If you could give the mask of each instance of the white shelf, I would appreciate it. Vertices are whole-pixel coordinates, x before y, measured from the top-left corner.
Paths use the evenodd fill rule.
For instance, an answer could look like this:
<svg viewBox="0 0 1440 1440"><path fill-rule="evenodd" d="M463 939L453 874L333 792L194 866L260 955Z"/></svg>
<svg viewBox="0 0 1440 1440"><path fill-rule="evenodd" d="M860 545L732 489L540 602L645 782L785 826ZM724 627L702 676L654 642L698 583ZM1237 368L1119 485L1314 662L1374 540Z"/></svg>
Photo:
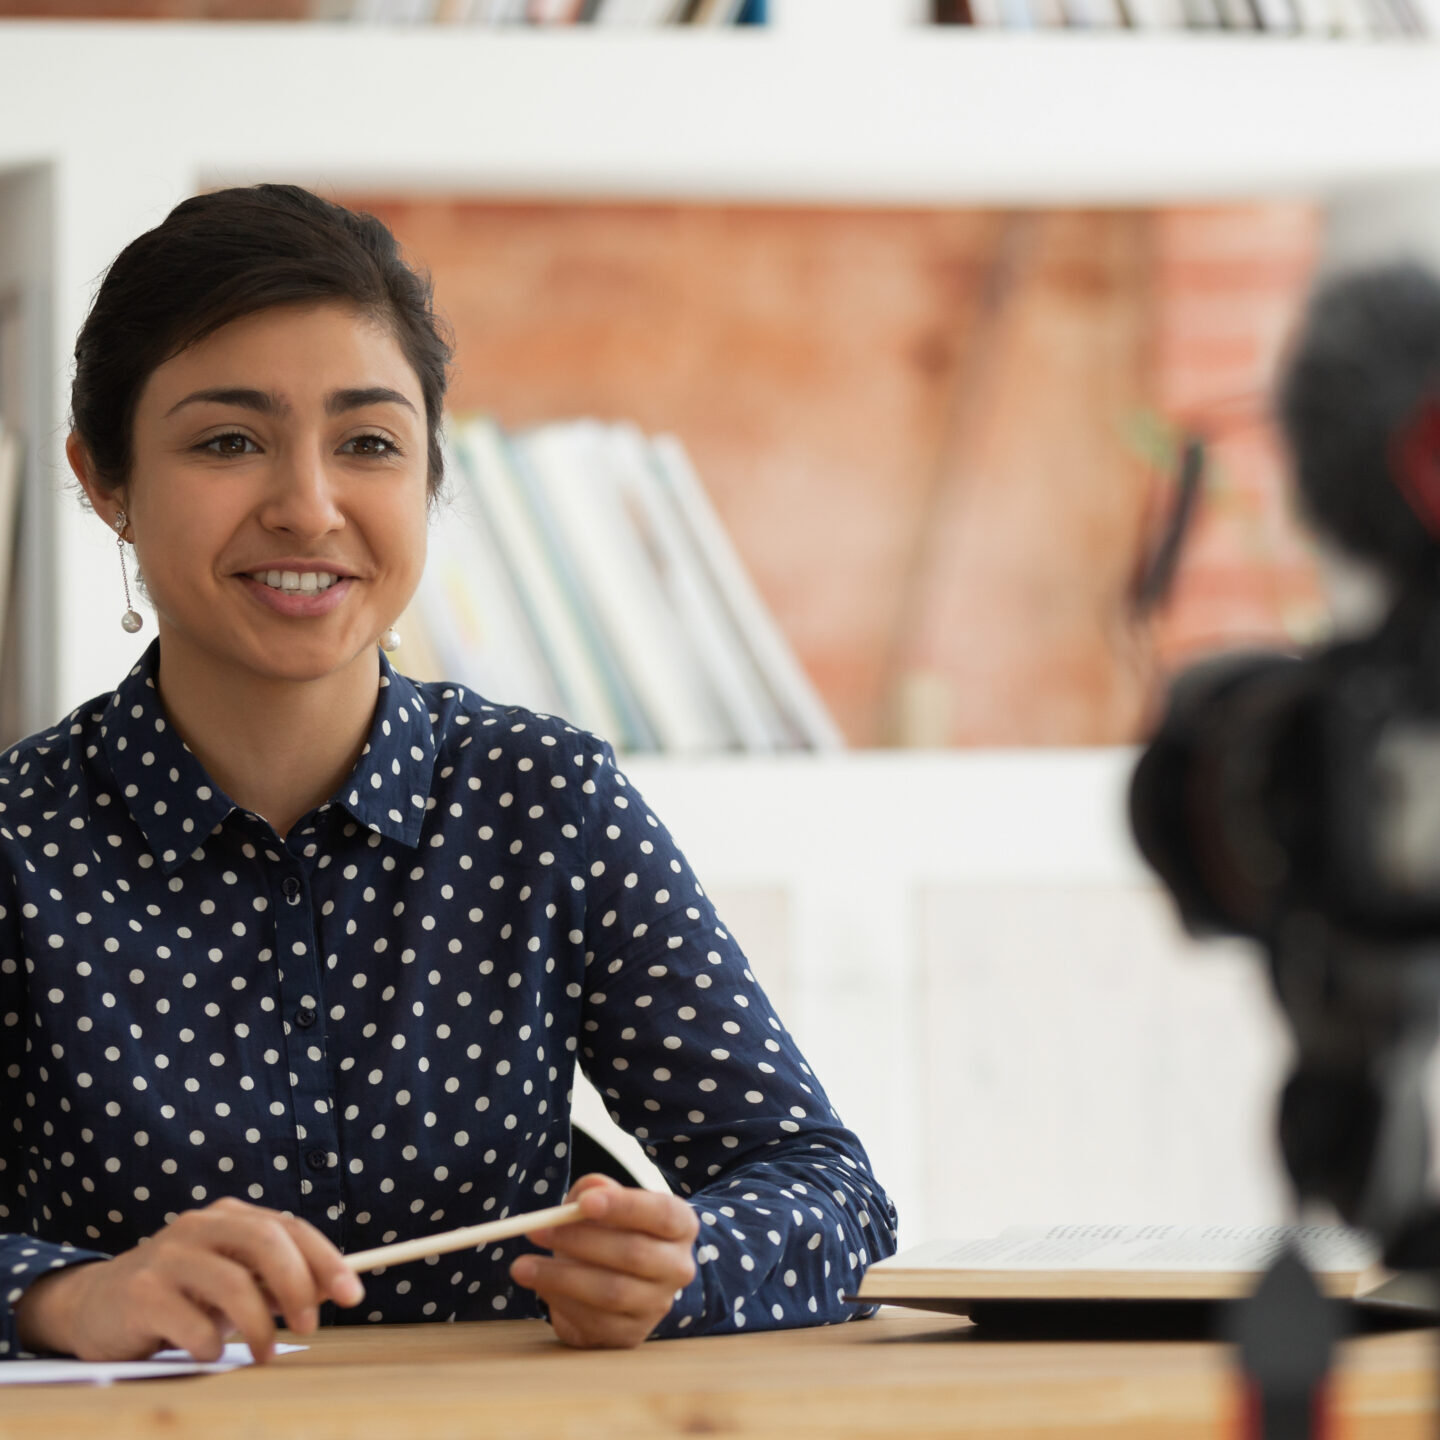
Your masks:
<svg viewBox="0 0 1440 1440"><path fill-rule="evenodd" d="M906 25L859 0L793 0L776 28L711 33L497 32L308 25L0 24L0 173L37 170L54 202L45 224L56 237L50 339L55 417L45 456L59 477L69 354L96 278L120 248L198 185L285 178L316 186L494 194L690 198L764 203L973 205L1146 203L1343 193L1348 187L1440 177L1440 44L1288 41L1269 37L982 33ZM111 632L113 553L102 531L63 494L57 500L59 656L54 702L69 706L107 686L134 644Z"/></svg>
<svg viewBox="0 0 1440 1440"><path fill-rule="evenodd" d="M874 889L960 877L973 884L1036 883L1081 886L1149 885L1152 881L1130 837L1125 798L1137 751L1119 747L1004 750L883 751L687 759L651 756L622 756L623 767L676 836L698 873L713 884L742 885L781 881L798 887L832 884L854 874L867 874Z"/></svg>
<svg viewBox="0 0 1440 1440"><path fill-rule="evenodd" d="M205 179L273 178L496 191L861 203L1117 203L1326 190L1381 175L1440 169L1440 46L1427 42L1329 42L1218 35L991 34L939 28L803 33L757 29L712 34L532 33L315 26L9 25L0 32L0 165L97 150L137 172L179 164Z"/></svg>

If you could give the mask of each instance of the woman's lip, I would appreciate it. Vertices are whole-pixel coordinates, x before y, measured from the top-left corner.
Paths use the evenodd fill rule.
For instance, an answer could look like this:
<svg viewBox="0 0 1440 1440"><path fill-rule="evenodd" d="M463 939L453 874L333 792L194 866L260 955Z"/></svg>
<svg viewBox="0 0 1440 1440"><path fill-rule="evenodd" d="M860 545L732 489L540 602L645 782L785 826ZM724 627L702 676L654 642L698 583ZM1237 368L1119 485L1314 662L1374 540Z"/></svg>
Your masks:
<svg viewBox="0 0 1440 1440"><path fill-rule="evenodd" d="M338 579L355 579L354 574L334 565L322 562L289 560L266 564L250 571L234 572L254 578L273 573L283 573L289 571L300 573L332 574Z"/></svg>
<svg viewBox="0 0 1440 1440"><path fill-rule="evenodd" d="M243 586L258 602L274 612L293 618L311 618L328 614L342 602L354 582L354 577L346 577L338 580L324 591L307 592L303 591L288 592L275 589L242 573L238 578Z"/></svg>

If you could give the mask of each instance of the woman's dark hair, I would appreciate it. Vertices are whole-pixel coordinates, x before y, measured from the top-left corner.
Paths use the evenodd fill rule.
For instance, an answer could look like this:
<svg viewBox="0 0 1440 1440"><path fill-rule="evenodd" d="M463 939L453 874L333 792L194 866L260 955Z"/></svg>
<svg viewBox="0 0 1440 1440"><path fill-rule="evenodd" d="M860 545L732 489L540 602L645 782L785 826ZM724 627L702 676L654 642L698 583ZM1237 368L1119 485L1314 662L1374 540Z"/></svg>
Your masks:
<svg viewBox="0 0 1440 1440"><path fill-rule="evenodd" d="M433 500L443 480L443 459L439 436L452 349L447 329L434 312L431 279L407 265L390 230L374 216L347 210L294 185L265 184L218 191L184 200L159 225L131 242L110 265L76 343L71 422L88 451L97 481L112 490L129 479L135 410L144 384L158 366L229 322L273 306L336 301L347 302L386 325L422 384L428 432L428 491Z"/></svg>

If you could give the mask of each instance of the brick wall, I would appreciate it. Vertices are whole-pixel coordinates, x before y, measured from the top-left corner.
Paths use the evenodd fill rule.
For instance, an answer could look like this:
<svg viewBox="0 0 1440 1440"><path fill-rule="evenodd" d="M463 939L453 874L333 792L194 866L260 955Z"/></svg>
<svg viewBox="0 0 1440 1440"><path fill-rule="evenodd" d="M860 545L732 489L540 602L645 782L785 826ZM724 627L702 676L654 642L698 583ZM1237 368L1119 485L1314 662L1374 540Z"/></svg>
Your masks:
<svg viewBox="0 0 1440 1440"><path fill-rule="evenodd" d="M1237 393L1255 409L1311 275L1318 222L1305 206L1253 206L1157 212L1025 213L734 208L689 205L511 204L348 195L392 224L409 251L429 266L459 342L452 408L493 412L510 426L581 414L630 419L685 440L762 592L853 743L1069 744L1122 742L1138 735L1164 668L1216 644L1287 636L1318 619L1318 593L1308 555L1285 511L1281 457L1264 427L1231 424ZM1129 619L1128 589L1165 485L1132 436L1144 421L1200 421L1218 408L1230 418L1216 442L1213 481L1169 611L1152 627Z"/></svg>

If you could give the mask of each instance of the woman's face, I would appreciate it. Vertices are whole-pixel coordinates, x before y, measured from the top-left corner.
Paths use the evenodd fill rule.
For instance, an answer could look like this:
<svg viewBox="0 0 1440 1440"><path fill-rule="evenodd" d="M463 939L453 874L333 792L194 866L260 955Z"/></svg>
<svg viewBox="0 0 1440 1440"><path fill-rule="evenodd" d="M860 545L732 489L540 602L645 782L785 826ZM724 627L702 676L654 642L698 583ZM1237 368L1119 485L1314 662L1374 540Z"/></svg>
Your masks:
<svg viewBox="0 0 1440 1440"><path fill-rule="evenodd" d="M368 652L410 601L424 566L427 514L427 434L421 383L387 328L345 304L266 309L228 324L155 369L140 395L134 422L132 471L124 492L100 510L110 519L115 504L123 505L165 647L195 647L210 661L268 679L311 680L333 674Z"/></svg>

